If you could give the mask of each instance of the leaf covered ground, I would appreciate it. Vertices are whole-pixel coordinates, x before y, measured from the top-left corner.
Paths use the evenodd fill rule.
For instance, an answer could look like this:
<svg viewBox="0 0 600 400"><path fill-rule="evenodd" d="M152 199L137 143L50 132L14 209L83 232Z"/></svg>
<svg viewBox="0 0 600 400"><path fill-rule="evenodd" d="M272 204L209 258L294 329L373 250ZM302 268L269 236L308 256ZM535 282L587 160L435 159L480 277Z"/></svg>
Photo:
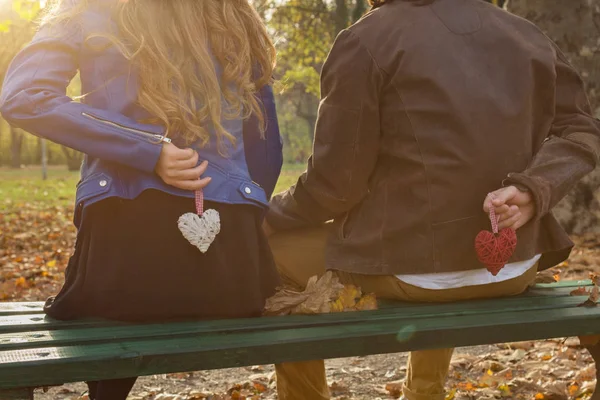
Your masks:
<svg viewBox="0 0 600 400"><path fill-rule="evenodd" d="M43 182L35 177L33 172L11 172L0 169L0 299L4 301L39 301L57 293L61 286L66 265L74 244L75 232L71 222L73 188L76 182L76 174L52 173L49 181ZM580 349L578 340L571 338L553 340L484 346L457 349L448 379L448 400L523 399L547 399L552 400L587 399L595 386L595 369L587 352ZM130 398L139 400L246 399L276 399L274 374L271 366L257 366L245 368L172 374L141 378L135 387ZM397 399L405 373L406 354L394 354L329 361L327 371L332 392L335 399ZM576 248L569 260L553 270L541 274L540 279L548 281L556 279L587 279L590 273L600 273L600 238L592 235L575 238ZM65 399L85 399L85 384L70 384L44 392L40 390L36 397L44 400ZM285 174L281 187L293 182L295 173Z"/></svg>

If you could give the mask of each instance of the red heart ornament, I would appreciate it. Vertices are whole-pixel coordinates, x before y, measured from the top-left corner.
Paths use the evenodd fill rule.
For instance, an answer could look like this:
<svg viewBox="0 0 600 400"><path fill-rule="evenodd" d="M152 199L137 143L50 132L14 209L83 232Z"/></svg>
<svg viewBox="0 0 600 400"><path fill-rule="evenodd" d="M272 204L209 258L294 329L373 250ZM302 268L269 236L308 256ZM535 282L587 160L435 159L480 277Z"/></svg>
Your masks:
<svg viewBox="0 0 600 400"><path fill-rule="evenodd" d="M517 236L515 231L511 229L504 229L499 232L498 227L498 219L495 214L493 207L491 207L489 213L491 223L493 232L485 231L479 232L475 239L475 248L479 261L484 264L490 273L495 277L506 264L515 251L517 243ZM494 194L489 195L493 200Z"/></svg>
<svg viewBox="0 0 600 400"><path fill-rule="evenodd" d="M515 251L517 243L517 239L516 232L511 229L503 229L497 234L487 231L482 231L475 237L475 248L479 261L485 265L492 275L496 276L499 272L506 264Z"/></svg>

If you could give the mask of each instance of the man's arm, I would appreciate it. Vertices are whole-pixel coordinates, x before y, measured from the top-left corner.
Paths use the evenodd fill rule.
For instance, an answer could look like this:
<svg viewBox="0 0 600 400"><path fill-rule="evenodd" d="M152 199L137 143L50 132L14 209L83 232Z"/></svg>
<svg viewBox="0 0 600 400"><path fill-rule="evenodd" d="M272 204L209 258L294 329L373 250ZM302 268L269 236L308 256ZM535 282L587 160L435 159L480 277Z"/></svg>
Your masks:
<svg viewBox="0 0 600 400"><path fill-rule="evenodd" d="M379 92L382 85L382 75L371 55L355 34L347 30L338 36L324 66L321 79L321 100L315 132L313 154L309 160L307 170L293 187L273 199L266 221L277 231L321 224L350 210L364 198L368 191L368 182L377 160L380 139Z"/></svg>
<svg viewBox="0 0 600 400"><path fill-rule="evenodd" d="M544 216L566 195L579 180L595 168L600 154L600 122L592 116L590 107L581 78L568 62L563 54L556 47L556 83L555 100L556 104L554 120L548 138L542 145L527 169L521 173L511 173L505 182L505 186L516 184L523 186L531 192L536 205L536 219Z"/></svg>

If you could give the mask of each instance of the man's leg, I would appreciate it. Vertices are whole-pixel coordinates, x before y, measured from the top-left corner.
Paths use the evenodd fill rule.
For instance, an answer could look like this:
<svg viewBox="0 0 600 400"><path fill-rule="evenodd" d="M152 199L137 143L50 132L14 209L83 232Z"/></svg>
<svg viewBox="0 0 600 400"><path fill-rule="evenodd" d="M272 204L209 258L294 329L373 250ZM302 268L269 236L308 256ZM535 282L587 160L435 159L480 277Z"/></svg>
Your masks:
<svg viewBox="0 0 600 400"><path fill-rule="evenodd" d="M524 275L507 281L491 284L444 290L430 290L409 285L392 276L379 276L344 273L339 271L337 273L343 283L350 283L360 287L364 293L374 293L377 297L404 301L421 302L446 302L510 296L522 293L535 278L537 267L534 267ZM275 260L283 279L299 287L304 287L311 276L324 274L325 270L325 245L329 231L325 228L298 230L274 235L270 240ZM439 349L433 350L411 352L404 393L408 400L445 400L444 387L452 355L453 349ZM312 361L301 363L287 363L276 367L278 379L278 392L280 400L329 399L328 389L323 361Z"/></svg>
<svg viewBox="0 0 600 400"><path fill-rule="evenodd" d="M328 232L327 228L317 228L313 229L305 229L275 234L269 240L276 264L284 282L303 289L311 276L322 276L325 272L325 264L324 253ZM329 390L326 378L324 360L276 364L278 399L283 400L330 400Z"/></svg>
<svg viewBox="0 0 600 400"><path fill-rule="evenodd" d="M374 276L337 272L343 283L350 283L361 287L363 293L375 293L377 297L416 302L434 302L444 303L448 302L512 296L524 292L535 279L537 271L537 265L522 276L498 283L443 290L432 290L416 287L405 283L392 276ZM411 352L409 359L406 379L403 390L405 398L409 400L445 400L445 384L453 352L453 349L433 349L435 350L417 351Z"/></svg>

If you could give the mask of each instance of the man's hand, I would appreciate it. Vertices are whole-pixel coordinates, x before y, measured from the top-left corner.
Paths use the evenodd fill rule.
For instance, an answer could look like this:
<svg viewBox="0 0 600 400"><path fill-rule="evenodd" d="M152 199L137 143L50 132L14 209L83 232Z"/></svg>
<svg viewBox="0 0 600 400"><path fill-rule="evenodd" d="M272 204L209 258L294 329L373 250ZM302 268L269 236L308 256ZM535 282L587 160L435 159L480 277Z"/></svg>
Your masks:
<svg viewBox="0 0 600 400"><path fill-rule="evenodd" d="M528 223L535 215L536 211L536 206L531 193L521 191L514 186L510 186L496 190L485 198L483 210L487 213L493 207L499 222L499 229L503 229L508 228L516 230Z"/></svg>
<svg viewBox="0 0 600 400"><path fill-rule="evenodd" d="M200 179L201 175L205 172L208 165L206 160L198 166L196 166L199 157L197 152L192 149L181 149L170 143L164 143L155 171L165 183L180 189L194 191L202 189L210 183L211 177Z"/></svg>

